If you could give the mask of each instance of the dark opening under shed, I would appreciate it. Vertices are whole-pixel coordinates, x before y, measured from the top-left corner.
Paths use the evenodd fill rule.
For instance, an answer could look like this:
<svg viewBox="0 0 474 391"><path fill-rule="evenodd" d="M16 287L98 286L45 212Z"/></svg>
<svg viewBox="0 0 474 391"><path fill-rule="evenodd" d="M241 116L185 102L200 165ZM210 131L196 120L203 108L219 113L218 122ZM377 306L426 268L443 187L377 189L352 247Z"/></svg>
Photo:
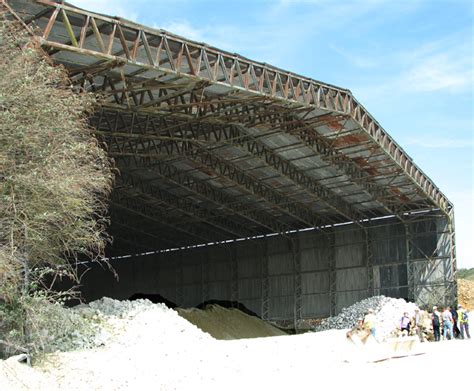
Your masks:
<svg viewBox="0 0 474 391"><path fill-rule="evenodd" d="M328 316L363 298L378 294L405 298L423 304L456 302L456 268L453 205L356 99L350 91L295 74L159 30L121 19L89 12L64 3L39 0L7 0L5 6L31 28L52 60L66 67L75 86L100 93L104 98L101 108L90 118L91 125L120 170L110 204L112 245L107 252L120 278L117 282L109 271L94 266L84 277L83 295L91 300L105 295L125 299L137 292L159 294L180 306L192 306L208 300L238 301L263 318L277 320L300 319Z"/></svg>

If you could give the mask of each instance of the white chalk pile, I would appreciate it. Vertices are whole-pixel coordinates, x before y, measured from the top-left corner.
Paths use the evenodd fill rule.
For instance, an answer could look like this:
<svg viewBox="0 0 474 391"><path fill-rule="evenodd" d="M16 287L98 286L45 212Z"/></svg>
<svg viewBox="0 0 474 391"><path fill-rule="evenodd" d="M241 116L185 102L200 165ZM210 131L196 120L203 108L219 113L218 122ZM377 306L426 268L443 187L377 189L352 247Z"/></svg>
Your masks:
<svg viewBox="0 0 474 391"><path fill-rule="evenodd" d="M325 319L321 324L315 327L314 331L322 331L332 329L349 329L353 327L357 324L358 319L363 319L369 309L373 309L375 316L375 322L377 337L382 339L391 335L399 326L401 318L404 312L408 312L410 317L414 316L415 310L418 308L415 303L407 302L403 299L398 299L381 296L376 296L362 300L354 304L349 307L345 308L336 316Z"/></svg>

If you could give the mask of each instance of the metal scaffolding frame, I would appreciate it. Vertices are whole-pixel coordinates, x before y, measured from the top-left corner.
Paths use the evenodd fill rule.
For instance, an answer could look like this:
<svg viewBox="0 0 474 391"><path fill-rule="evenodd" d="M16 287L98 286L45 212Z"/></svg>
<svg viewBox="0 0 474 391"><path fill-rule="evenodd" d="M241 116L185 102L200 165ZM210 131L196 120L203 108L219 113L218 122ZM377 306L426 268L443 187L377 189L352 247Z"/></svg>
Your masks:
<svg viewBox="0 0 474 391"><path fill-rule="evenodd" d="M109 254L156 252L213 243L225 244L243 238L255 238L275 233L290 241L293 254L295 319L302 317L301 252L290 236L294 231L317 228L330 243L329 248L335 249L334 228L350 223L363 232L368 295L379 292L374 273L374 248L376 241L369 233L373 221L392 215L404 228L408 298L421 299L419 282L432 277L443 267L444 279L442 297L455 294L456 257L453 205L348 90L305 77L160 30L150 28L126 20L93 13L60 1L38 0L0 0L0 5L25 26L55 63L63 65L69 73L75 89L95 92L103 97L100 108L90 117L90 125L120 171L111 201L111 232L116 240ZM435 253L449 252L443 257L423 253L412 222L427 213L437 213L447 220L449 240L438 243ZM336 313L338 288L334 250L329 252L328 265L330 313ZM261 313L265 318L269 313L269 284L263 277ZM238 298L238 264L232 257L232 298ZM175 282L182 281L182 268L177 268ZM261 274L268 270L268 248ZM202 285L202 298L208 297L208 289ZM177 287L176 296L183 297L182 289ZM205 268L202 264L201 274L204 280Z"/></svg>

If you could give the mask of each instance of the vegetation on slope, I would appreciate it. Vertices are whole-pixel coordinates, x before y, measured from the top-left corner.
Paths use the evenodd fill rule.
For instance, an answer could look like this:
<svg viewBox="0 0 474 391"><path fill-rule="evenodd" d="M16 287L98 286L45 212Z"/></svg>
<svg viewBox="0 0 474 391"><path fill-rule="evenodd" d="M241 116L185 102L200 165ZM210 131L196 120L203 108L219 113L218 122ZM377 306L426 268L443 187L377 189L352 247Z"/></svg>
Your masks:
<svg viewBox="0 0 474 391"><path fill-rule="evenodd" d="M55 318L44 306L61 302L64 295L51 292L48 286L44 286L45 275L52 275L52 279L64 274L74 277L75 271L74 265L81 254L93 260L102 255L108 239L106 232L106 199L112 187L112 170L105 151L99 146L87 124L85 110L91 109L95 102L94 97L83 92L73 91L64 69L53 65L34 40L18 24L6 20L6 14L0 14L0 271L0 356L20 351L34 352L48 348L44 319L37 318L42 314L53 322ZM67 317L59 317L57 328L67 328Z"/></svg>
<svg viewBox="0 0 474 391"><path fill-rule="evenodd" d="M457 271L457 277L458 279L462 279L474 281L474 268L466 269L467 268L462 268Z"/></svg>

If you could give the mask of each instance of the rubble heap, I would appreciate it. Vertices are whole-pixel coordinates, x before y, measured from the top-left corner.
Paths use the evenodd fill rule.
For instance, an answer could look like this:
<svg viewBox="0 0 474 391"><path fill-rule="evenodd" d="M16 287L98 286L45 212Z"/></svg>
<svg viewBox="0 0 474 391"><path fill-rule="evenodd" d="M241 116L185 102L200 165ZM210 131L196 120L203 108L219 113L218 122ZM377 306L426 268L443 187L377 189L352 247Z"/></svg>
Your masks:
<svg viewBox="0 0 474 391"><path fill-rule="evenodd" d="M121 344L132 343L137 337L144 338L149 334L157 333L165 338L173 334L198 339L207 339L211 337L178 315L176 311L168 308L165 304L159 303L155 304L146 299L140 299L131 301L125 300L116 300L105 297L87 304L82 304L71 309L74 314L81 317L88 323L93 326L94 332L86 334L79 329L74 337L73 349L92 348L109 344L118 339ZM68 348L58 350L70 350Z"/></svg>
<svg viewBox="0 0 474 391"><path fill-rule="evenodd" d="M356 303L349 307L345 308L336 316L328 318L315 327L313 331L321 331L333 329L349 329L354 327L359 319L363 319L369 309L373 309L376 321L376 333L378 338L382 339L389 336L399 327L399 323L404 312L408 312L410 317L414 316L415 310L419 308L413 303L407 302L403 299L399 299L382 296L376 296L368 298Z"/></svg>

